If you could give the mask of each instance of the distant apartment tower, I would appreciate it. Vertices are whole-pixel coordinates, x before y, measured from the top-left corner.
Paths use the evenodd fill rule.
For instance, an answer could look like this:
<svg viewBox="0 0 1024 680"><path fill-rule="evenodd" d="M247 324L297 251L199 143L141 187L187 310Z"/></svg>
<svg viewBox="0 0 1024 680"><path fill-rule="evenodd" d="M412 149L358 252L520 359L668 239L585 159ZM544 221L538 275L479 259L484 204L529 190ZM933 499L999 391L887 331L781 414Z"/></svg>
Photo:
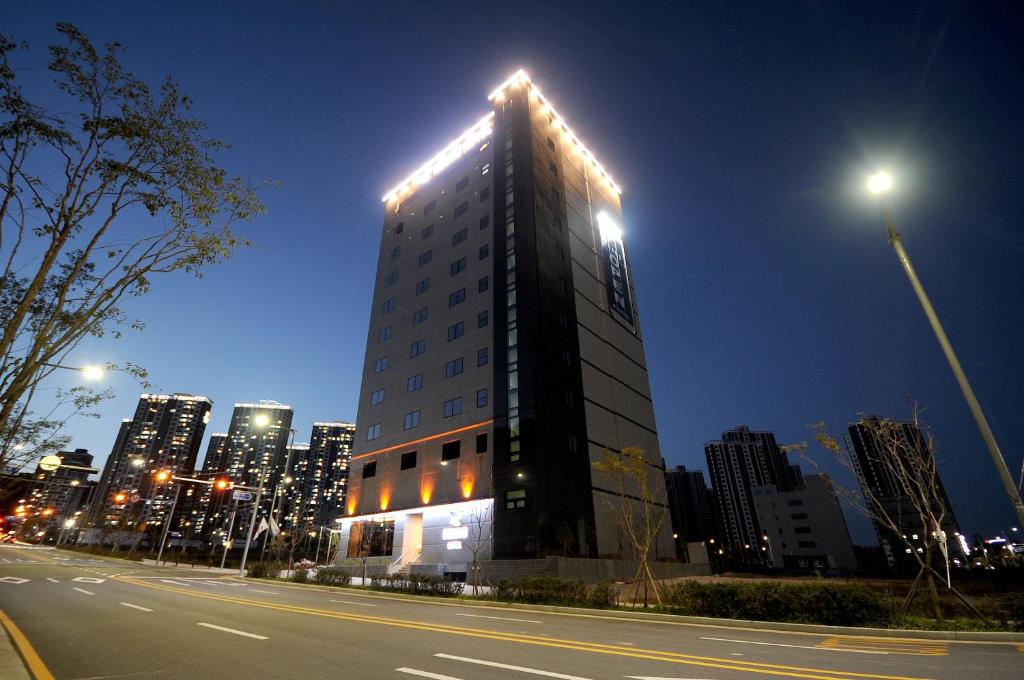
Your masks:
<svg viewBox="0 0 1024 680"><path fill-rule="evenodd" d="M62 526L63 522L73 518L87 499L89 470L74 469L92 467L93 456L85 449L80 448L72 451L61 451L54 455L60 456L62 466L52 472L45 472L41 469L37 469L35 475L41 482L34 486L30 495L31 503L41 512L47 512L44 516L49 518L45 524ZM85 523L76 523L79 527Z"/></svg>
<svg viewBox="0 0 1024 680"><path fill-rule="evenodd" d="M215 489L209 485L190 484L185 486L183 494L188 500L183 504L181 513L183 529L193 536L203 537L207 536L212 527L219 527L225 515L225 507L230 494ZM226 479L226 460L228 435L224 433L211 433L201 471L203 480L214 480L218 478L217 473L223 473Z"/></svg>
<svg viewBox="0 0 1024 680"><path fill-rule="evenodd" d="M705 443L705 453L721 526L724 557L739 562L765 564L770 563L769 548L757 515L752 491L754 487L772 485L779 491L787 492L803 488L803 479L798 466L789 463L785 452L780 449L772 432L755 432L744 425L722 433L721 440Z"/></svg>
<svg viewBox="0 0 1024 680"><path fill-rule="evenodd" d="M828 475L820 473L805 476L803 488L779 492L774 485L754 487L753 491L756 510L761 529L768 538L768 552L771 565L799 571L838 571L851 572L858 567L847 525L833 484Z"/></svg>
<svg viewBox="0 0 1024 680"><path fill-rule="evenodd" d="M255 403L235 403L223 453L224 468L229 478L237 484L258 487L260 483L260 471L264 470L263 482L265 489L261 503L261 515L267 517L284 475L293 415L293 407L274 401L262 400Z"/></svg>
<svg viewBox="0 0 1024 680"><path fill-rule="evenodd" d="M866 500L872 495L877 501L879 510L894 519L906 541L876 520L873 520L876 534L890 567L900 570L912 570L917 568L917 562L909 553L913 550L924 551L921 536L926 532L934 531L934 527L928 527L925 520L916 509L909 495L902 490L898 481L882 463L884 448L872 431L870 423L880 423L881 417L870 416L868 425L858 422L849 425L846 444ZM944 515L941 529L946 532L951 558L965 559L966 542L962 537L956 517L940 478L937 480L939 496L944 507ZM928 451L928 444L918 427L912 422L898 422L898 432L902 439L901 446Z"/></svg>
<svg viewBox="0 0 1024 680"><path fill-rule="evenodd" d="M293 451L291 474L294 480L290 488L287 521L289 526L334 526L334 520L343 515L355 428L351 422L314 422L310 443Z"/></svg>
<svg viewBox="0 0 1024 680"><path fill-rule="evenodd" d="M702 470L689 470L684 466L678 466L666 472L666 480L670 515L673 531L678 537L679 543L700 542L707 541L714 534L714 503L711 491L706 484Z"/></svg>
<svg viewBox="0 0 1024 680"><path fill-rule="evenodd" d="M114 447L96 492L102 495L102 523L140 522L157 523L166 515L174 496L174 485L155 482L155 473L166 470L174 474L191 473L194 469L198 452L212 408L212 401L205 396L178 393L170 395L141 394L133 419L122 422ZM123 502L116 501L119 494L125 495Z"/></svg>
<svg viewBox="0 0 1024 680"><path fill-rule="evenodd" d="M630 261L625 247L619 188L527 76L521 70L490 94L491 111L383 198L385 213L366 349L343 537L352 556L367 542L380 557L398 559L405 568L425 564L456 572L466 569L468 522L484 516L484 558L531 558L568 551L583 556L619 556L623 543L606 501L615 485L591 467L604 450L645 449L651 483L665 505L663 471ZM663 556L673 553L667 523L657 549Z"/></svg>

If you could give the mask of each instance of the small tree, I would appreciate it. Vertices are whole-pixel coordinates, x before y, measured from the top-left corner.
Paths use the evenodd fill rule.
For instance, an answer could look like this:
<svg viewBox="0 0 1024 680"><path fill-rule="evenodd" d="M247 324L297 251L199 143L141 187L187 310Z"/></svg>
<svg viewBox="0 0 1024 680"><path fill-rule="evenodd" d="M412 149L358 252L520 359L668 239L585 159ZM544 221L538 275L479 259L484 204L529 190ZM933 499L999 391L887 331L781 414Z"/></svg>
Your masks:
<svg viewBox="0 0 1024 680"><path fill-rule="evenodd" d="M910 429L904 423L860 415L857 425L873 440L877 459L872 461L892 483L899 496L894 499L882 497L876 487L867 480L854 454L820 424L815 425L816 439L837 461L857 477L862 490L861 494L840 491L848 505L903 543L919 567L916 577L899 611L900 616L906 613L923 575L926 583L933 615L938 621L943 618L935 577L944 583L978 618L985 618L933 567L934 559L946 550L942 524L948 510L947 501L940 483L932 437L923 433L915 404ZM924 546L921 553L906 536L907 524L902 519L906 514L920 524L916 532Z"/></svg>
<svg viewBox="0 0 1024 680"><path fill-rule="evenodd" d="M609 509L616 518L620 533L628 542L628 547L635 557L638 566L634 577L636 584L633 600L634 605L638 602L641 585L644 590L644 602L646 607L648 584L658 604L662 602L658 586L650 567L650 557L665 520L664 494L657 493L656 480L664 480L663 475L650 475L644 449L636 447L626 447L619 454L604 449L602 459L593 463L595 469L607 477L614 488L613 499L607 501Z"/></svg>
<svg viewBox="0 0 1024 680"><path fill-rule="evenodd" d="M486 575L484 575L480 558L481 553L490 546L492 539L490 508L486 507L475 509L470 515L467 526L468 532L464 545L471 555L470 569L472 573L472 586L474 595L478 594L478 590L481 585L481 575L486 580Z"/></svg>
<svg viewBox="0 0 1024 680"><path fill-rule="evenodd" d="M65 364L83 338L120 334L122 328L140 329L141 322L129 319L120 306L127 299L147 293L155 276L180 270L200 277L205 267L230 257L236 246L243 244L231 227L265 210L248 182L230 178L213 159L227 145L206 135L204 123L189 116L190 99L169 79L155 90L123 68L119 60L120 45L111 42L101 51L75 26L61 22L56 28L63 41L50 46L48 68L63 99L55 109L36 103L21 89L11 57L22 45L0 34L0 467L27 434L45 428L33 417L30 405L39 383ZM140 368L128 366L123 369L145 375Z"/></svg>

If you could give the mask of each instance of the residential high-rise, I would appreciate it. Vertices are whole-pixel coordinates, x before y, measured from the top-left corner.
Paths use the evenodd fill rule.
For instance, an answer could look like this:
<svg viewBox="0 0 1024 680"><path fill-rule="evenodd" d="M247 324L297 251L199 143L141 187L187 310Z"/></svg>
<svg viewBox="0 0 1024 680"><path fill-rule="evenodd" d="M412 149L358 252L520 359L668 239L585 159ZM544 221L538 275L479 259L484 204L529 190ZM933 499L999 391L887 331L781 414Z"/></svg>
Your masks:
<svg viewBox="0 0 1024 680"><path fill-rule="evenodd" d="M297 445L293 454L291 474L294 480L290 488L287 521L287 525L333 526L334 520L343 514L355 424L337 421L336 422L314 422L310 444L302 446Z"/></svg>
<svg viewBox="0 0 1024 680"><path fill-rule="evenodd" d="M725 557L738 562L765 564L771 561L766 540L756 512L752 488L772 484L777 491L786 492L803 488L804 482L798 466L789 463L785 452L780 449L772 432L754 432L744 425L722 433L721 440L705 443L705 451L713 492L718 509Z"/></svg>
<svg viewBox="0 0 1024 680"><path fill-rule="evenodd" d="M127 526L143 522L158 524L169 510L175 492L173 484L162 484L156 481L155 474L160 471L168 471L174 474L191 473L194 469L198 452L213 403L205 396L177 393L172 395L142 394L131 422L123 420L111 458L107 463L97 493L102 494L103 523ZM121 493L124 497L120 503L117 498Z"/></svg>
<svg viewBox="0 0 1024 680"><path fill-rule="evenodd" d="M714 503L711 491L706 484L702 470L689 470L684 466L679 466L666 472L666 480L671 522L674 533L678 536L677 544L681 544L706 541L714 535Z"/></svg>
<svg viewBox="0 0 1024 680"><path fill-rule="evenodd" d="M183 496L187 495L189 502L183 505L180 514L183 523L189 521L191 528L190 535L206 538L213 527L219 527L223 520L229 495L210 486L210 485L186 485ZM223 473L227 478L226 461L228 435L224 433L211 433L201 471L204 480L217 479L217 473Z"/></svg>
<svg viewBox="0 0 1024 680"><path fill-rule="evenodd" d="M287 450L293 415L293 407L274 401L262 400L256 403L235 403L223 453L224 469L235 484L256 487L260 485L260 470L265 469L263 499L261 503L261 516L267 517L276 496L285 489L280 486L287 463ZM248 513L239 513L240 517L247 523ZM209 524L211 530L215 525Z"/></svg>
<svg viewBox="0 0 1024 680"><path fill-rule="evenodd" d="M492 110L384 197L385 215L364 364L343 539L351 556L364 548L409 568L415 563L460 572L471 558L467 540L484 544L480 557L525 558L567 553L591 557L629 554L608 504L616 484L593 469L594 460L629 446L645 449L651 487L664 505L664 478L636 300L617 185L522 70L491 93ZM667 522L657 548L661 556L673 553Z"/></svg>
<svg viewBox="0 0 1024 680"><path fill-rule="evenodd" d="M33 487L29 497L31 503L45 518L42 527L63 526L63 522L73 518L87 498L88 491L87 478L91 474L88 469L92 466L93 456L85 449L79 448L72 451L61 451L56 454L61 460L62 466L51 472L47 472L38 467L34 475L39 483Z"/></svg>
<svg viewBox="0 0 1024 680"><path fill-rule="evenodd" d="M880 512L893 519L899 526L904 540L873 518L876 534L890 566L899 570L917 570L917 562L909 553L913 550L924 551L921 535L934 530L917 510L909 495L902 489L899 482L882 462L884 458L883 446L874 433L872 422L876 427L882 418L871 416L864 422L850 424L845 442L866 499L874 498L877 502L876 514ZM937 477L937 495L944 507L941 529L946 532L951 559L966 560L967 547L941 479ZM919 450L929 455L930 449L919 428L912 422L898 422L896 431L902 440L899 448Z"/></svg>

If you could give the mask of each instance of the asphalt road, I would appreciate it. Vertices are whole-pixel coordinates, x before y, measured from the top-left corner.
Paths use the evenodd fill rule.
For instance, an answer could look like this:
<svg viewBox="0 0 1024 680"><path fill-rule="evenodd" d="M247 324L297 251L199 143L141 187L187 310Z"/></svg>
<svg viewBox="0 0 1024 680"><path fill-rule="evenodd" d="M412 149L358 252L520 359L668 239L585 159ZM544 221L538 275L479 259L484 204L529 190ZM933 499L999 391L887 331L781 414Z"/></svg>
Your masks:
<svg viewBox="0 0 1024 680"><path fill-rule="evenodd" d="M946 642L800 634L570 615L439 601L404 600L348 590L315 590L283 583L247 582L198 570L150 567L61 551L0 546L0 608L22 630L56 679L153 678L171 680L281 678L309 680L337 679L454 680L557 678L564 680L620 680L624 678L656 678L724 680L775 677L845 680L908 678L1024 678L1024 645Z"/></svg>

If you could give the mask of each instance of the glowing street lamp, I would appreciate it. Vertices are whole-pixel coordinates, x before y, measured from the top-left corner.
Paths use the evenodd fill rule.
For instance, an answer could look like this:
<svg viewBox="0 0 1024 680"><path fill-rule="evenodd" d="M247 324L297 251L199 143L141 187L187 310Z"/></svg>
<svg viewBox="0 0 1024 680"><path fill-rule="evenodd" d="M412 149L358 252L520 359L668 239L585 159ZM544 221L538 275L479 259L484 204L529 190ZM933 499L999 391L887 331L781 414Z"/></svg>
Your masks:
<svg viewBox="0 0 1024 680"><path fill-rule="evenodd" d="M882 200L883 215L886 226L888 242L892 245L914 290L959 385L1001 479L1006 492L1010 499L1020 523L1024 524L1024 504L1021 500L1020 493L1007 467L997 442L965 373L944 330L903 245L901 236L896 230L892 216L883 198L894 188L894 179L887 171L879 170L867 178L866 187L869 192Z"/></svg>
<svg viewBox="0 0 1024 680"><path fill-rule="evenodd" d="M266 427L270 423L270 419L268 415L264 413L259 413L253 417L253 424L257 427L262 428Z"/></svg>

